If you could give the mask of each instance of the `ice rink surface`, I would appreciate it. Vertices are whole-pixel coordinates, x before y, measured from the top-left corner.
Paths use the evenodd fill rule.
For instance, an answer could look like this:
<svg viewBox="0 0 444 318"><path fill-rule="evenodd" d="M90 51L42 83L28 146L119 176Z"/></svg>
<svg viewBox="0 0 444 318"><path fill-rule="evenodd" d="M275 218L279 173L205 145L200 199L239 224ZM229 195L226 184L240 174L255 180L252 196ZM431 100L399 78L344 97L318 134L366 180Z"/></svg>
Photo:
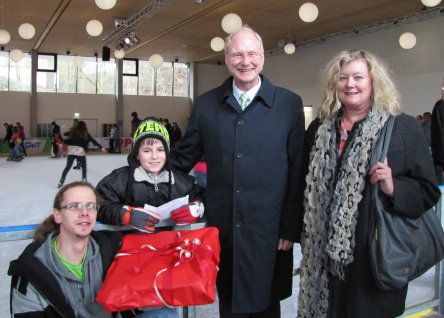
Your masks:
<svg viewBox="0 0 444 318"><path fill-rule="evenodd" d="M8 162L5 157L0 157L0 227L38 224L52 212L53 199L58 190L57 185L66 163L65 157L55 159L45 156L30 156L19 162ZM0 318L9 318L9 290L10 280L6 273L10 261L18 256L30 241L11 241L7 242L0 242L0 286L4 286L0 290ZM115 169L127 164L127 154L89 154L87 158L87 180L95 186L101 179ZM412 304L418 301L434 297L433 285L434 277L433 269L410 284L407 304ZM281 303L282 318L293 318L297 316L297 300L299 276L293 276L293 295ZM218 318L217 303L196 308L196 318ZM81 170L75 170L71 169L66 178L65 183L81 180ZM299 267L300 255L299 245L295 245L294 268Z"/></svg>

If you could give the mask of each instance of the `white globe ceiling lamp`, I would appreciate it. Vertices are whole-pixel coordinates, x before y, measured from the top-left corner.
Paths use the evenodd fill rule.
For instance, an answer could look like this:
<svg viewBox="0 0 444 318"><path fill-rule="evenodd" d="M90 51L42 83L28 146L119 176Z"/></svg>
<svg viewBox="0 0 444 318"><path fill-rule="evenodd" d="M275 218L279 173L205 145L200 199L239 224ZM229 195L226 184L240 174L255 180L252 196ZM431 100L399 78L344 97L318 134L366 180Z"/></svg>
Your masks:
<svg viewBox="0 0 444 318"><path fill-rule="evenodd" d="M87 33L91 36L97 36L101 34L103 30L103 26L101 22L97 20L91 20L87 22L86 29Z"/></svg>
<svg viewBox="0 0 444 318"><path fill-rule="evenodd" d="M441 0L421 0L421 1L424 6L431 7L438 6L436 5L440 4Z"/></svg>
<svg viewBox="0 0 444 318"><path fill-rule="evenodd" d="M294 53L296 48L294 44L292 43L287 43L284 47L284 52L289 55Z"/></svg>
<svg viewBox="0 0 444 318"><path fill-rule="evenodd" d="M235 32L241 28L242 26L242 21L238 14L232 13L228 13L230 14L225 15L221 22L222 28L226 33L231 34Z"/></svg>
<svg viewBox="0 0 444 318"><path fill-rule="evenodd" d="M117 0L95 0L96 5L101 9L104 10L108 10L114 7L116 3Z"/></svg>
<svg viewBox="0 0 444 318"><path fill-rule="evenodd" d="M81 67L83 65L84 61L83 62L83 57L79 56L75 56L73 59L73 64L77 67Z"/></svg>
<svg viewBox="0 0 444 318"><path fill-rule="evenodd" d="M158 68L162 66L164 61L162 56L158 54L154 54L149 58L149 62L153 68Z"/></svg>
<svg viewBox="0 0 444 318"><path fill-rule="evenodd" d="M10 51L10 58L13 62L17 63L21 61L22 60L24 55L22 51L18 49L14 49Z"/></svg>
<svg viewBox="0 0 444 318"><path fill-rule="evenodd" d="M399 45L404 49L411 49L416 45L416 41L417 41L416 37L413 33L409 32L406 32L402 34L399 39Z"/></svg>
<svg viewBox="0 0 444 318"><path fill-rule="evenodd" d="M3 29L0 29L0 43L1 45L9 43L10 39L10 35L9 32Z"/></svg>
<svg viewBox="0 0 444 318"><path fill-rule="evenodd" d="M302 21L307 22L307 23L315 21L317 19L319 12L318 8L315 4L310 2L306 2L300 7L299 12L299 17L300 17Z"/></svg>
<svg viewBox="0 0 444 318"><path fill-rule="evenodd" d="M123 59L125 55L125 51L122 49L116 49L114 52L114 54L115 58L119 59Z"/></svg>
<svg viewBox="0 0 444 318"><path fill-rule="evenodd" d="M217 52L222 51L224 48L225 44L224 40L220 37L214 37L211 41L210 45L212 50L216 51Z"/></svg>
<svg viewBox="0 0 444 318"><path fill-rule="evenodd" d="M19 26L18 30L20 37L27 40L33 38L35 34L35 28L32 24L28 23L23 23Z"/></svg>

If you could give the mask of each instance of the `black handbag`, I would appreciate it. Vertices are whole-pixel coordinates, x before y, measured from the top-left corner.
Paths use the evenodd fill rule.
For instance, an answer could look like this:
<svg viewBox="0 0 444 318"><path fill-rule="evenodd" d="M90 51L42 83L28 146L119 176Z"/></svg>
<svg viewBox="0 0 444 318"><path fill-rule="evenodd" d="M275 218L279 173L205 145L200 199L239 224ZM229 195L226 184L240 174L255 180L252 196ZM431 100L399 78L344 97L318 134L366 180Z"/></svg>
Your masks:
<svg viewBox="0 0 444 318"><path fill-rule="evenodd" d="M369 239L370 266L377 286L382 290L388 290L401 289L410 281L420 276L440 261L444 256L444 233L439 219L434 208L430 209L420 217L415 219L400 216L385 211L380 199L379 182L371 187L371 210L374 214L375 223ZM377 162L384 162L389 144L395 116L390 116L381 133L371 157L371 166Z"/></svg>

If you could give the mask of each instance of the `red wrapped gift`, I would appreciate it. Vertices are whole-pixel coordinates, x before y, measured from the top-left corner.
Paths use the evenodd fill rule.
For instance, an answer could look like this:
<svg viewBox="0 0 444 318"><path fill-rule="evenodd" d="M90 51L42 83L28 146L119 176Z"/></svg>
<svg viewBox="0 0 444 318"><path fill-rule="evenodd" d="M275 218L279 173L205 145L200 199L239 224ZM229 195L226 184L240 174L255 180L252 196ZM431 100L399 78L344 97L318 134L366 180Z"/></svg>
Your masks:
<svg viewBox="0 0 444 318"><path fill-rule="evenodd" d="M209 304L215 302L215 286L220 254L219 233L217 228L209 227L195 230L173 231L167 231L154 234L130 234L123 237L122 245L107 273L106 278L95 300L103 305L108 312L119 311L154 306L188 306Z"/></svg>

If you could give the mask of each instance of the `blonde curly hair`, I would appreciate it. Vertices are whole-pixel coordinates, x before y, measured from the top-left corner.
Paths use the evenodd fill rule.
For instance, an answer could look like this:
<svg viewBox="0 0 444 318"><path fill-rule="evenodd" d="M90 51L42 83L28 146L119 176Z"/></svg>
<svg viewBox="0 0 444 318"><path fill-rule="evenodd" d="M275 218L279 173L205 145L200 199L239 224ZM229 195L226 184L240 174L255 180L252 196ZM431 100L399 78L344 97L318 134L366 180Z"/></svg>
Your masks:
<svg viewBox="0 0 444 318"><path fill-rule="evenodd" d="M370 76L372 80L373 90L371 97L373 106L386 110L391 114L394 115L400 112L400 95L393 81L388 69L382 61L373 54L367 51L361 50L343 50L328 62L322 74L322 100L321 105L318 110L318 117L322 119L324 118L331 119L335 113L339 111L342 107L342 102L338 99L337 88L337 84L339 80L340 71L342 66L355 60L361 59L365 61L369 70Z"/></svg>

